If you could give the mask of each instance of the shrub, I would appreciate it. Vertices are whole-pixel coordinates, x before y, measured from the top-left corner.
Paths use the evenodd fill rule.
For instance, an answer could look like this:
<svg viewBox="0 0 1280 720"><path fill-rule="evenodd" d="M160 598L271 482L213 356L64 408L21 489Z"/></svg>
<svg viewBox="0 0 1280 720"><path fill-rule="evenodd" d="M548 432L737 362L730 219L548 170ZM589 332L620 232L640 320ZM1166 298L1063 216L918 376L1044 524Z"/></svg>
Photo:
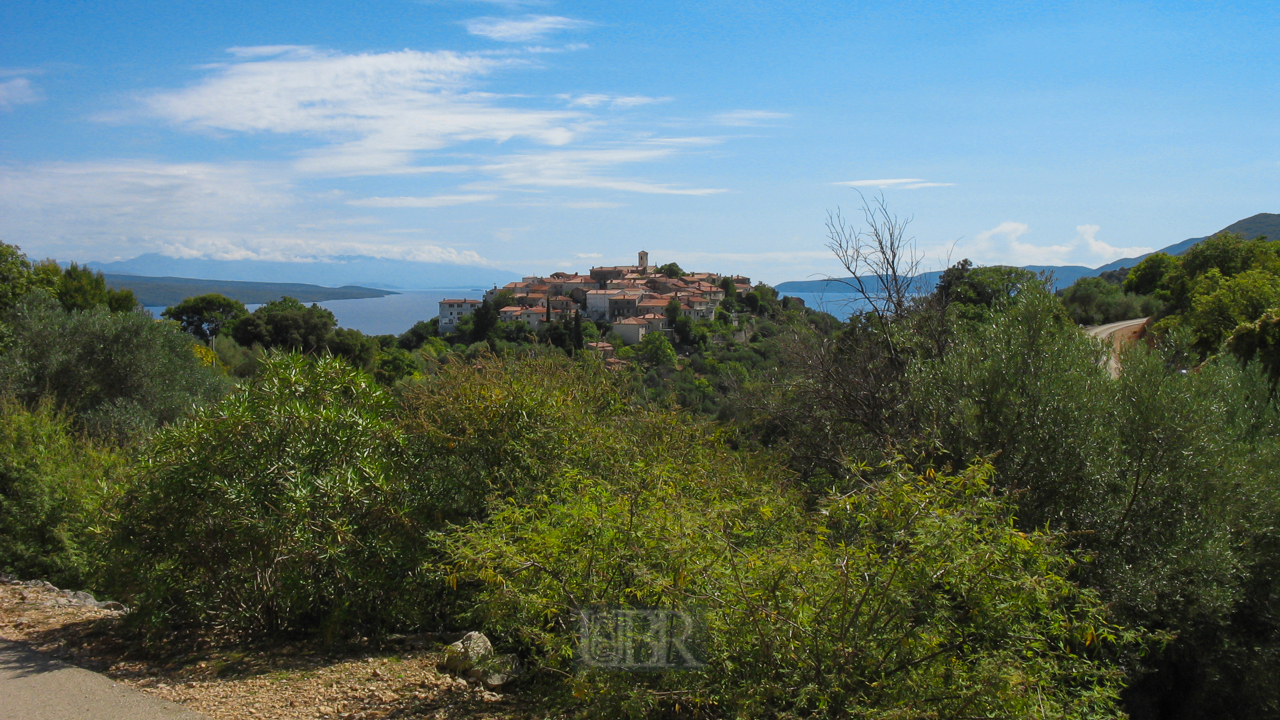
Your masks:
<svg viewBox="0 0 1280 720"><path fill-rule="evenodd" d="M122 458L75 437L66 418L54 410L48 401L29 411L13 398L0 397L0 570L27 579L45 579L61 587L87 588L93 565L90 527L99 521L97 510L104 497L111 493L123 470Z"/></svg>
<svg viewBox="0 0 1280 720"><path fill-rule="evenodd" d="M1223 701L1244 705L1243 698L1280 697L1276 687L1258 685L1231 698L1213 689L1213 677L1224 677L1231 662L1244 674L1267 675L1275 666L1251 666L1227 646L1249 636L1261 663L1280 646L1280 632L1261 616L1241 616L1251 584L1262 582L1253 547L1276 547L1271 512L1280 497L1274 482L1276 408L1268 403L1268 381L1256 367L1243 372L1233 359L1210 363L1191 373L1178 372L1175 358L1137 344L1122 354L1120 379L1110 379L1101 366L1106 350L1077 330L1050 319L1054 309L1042 300L1028 301L959 337L946 356L912 367L910 416L921 423L933 463L958 465L975 456L992 456L1000 486L1018 500L1018 526L1026 531L1046 527L1074 534L1072 544L1090 558L1072 576L1100 593L1124 624L1169 632L1178 636L1164 648L1133 662L1130 698L1135 717L1154 717L1145 710L1154 700L1197 716L1215 716Z"/></svg>
<svg viewBox="0 0 1280 720"><path fill-rule="evenodd" d="M1063 292L1062 302L1078 325L1098 325L1155 315L1161 309L1161 303L1153 298L1126 293L1118 286L1098 277L1086 277L1078 280Z"/></svg>
<svg viewBox="0 0 1280 720"><path fill-rule="evenodd" d="M351 632L420 625L436 618L440 608L429 567L433 554L432 532L439 528L435 510L447 493L436 477L418 471L405 453L391 398L368 377L339 359L308 360L296 355L267 356L255 381L232 392L223 402L157 434L142 451L132 486L118 508L111 545L121 571L115 588L138 604L137 619L157 627L188 624L256 633L321 632L332 638Z"/></svg>
<svg viewBox="0 0 1280 720"><path fill-rule="evenodd" d="M214 400L227 390L227 381L195 352L191 337L167 323L159 323L141 312L112 312L102 305L75 312L66 311L46 293L37 292L26 295L6 317L12 336L12 348L0 357L0 385L31 407L45 399L70 413L72 421L95 436L123 439L141 436L184 415L194 406Z"/></svg>
<svg viewBox="0 0 1280 720"><path fill-rule="evenodd" d="M1097 598L1063 579L1071 564L1053 536L1013 530L1009 503L994 498L987 485L990 467L979 466L953 477L915 474L903 467L849 495L829 497L818 513L805 514L796 498L769 478L778 472L765 461L727 454L713 436L679 416L658 413L633 421L632 461L602 472L564 472L530 503L504 502L491 519L454 536L451 547L468 575L487 583L481 597L488 621L528 654L534 664L557 671L585 715L617 717L854 717L873 718L975 716L1121 717L1114 704L1121 676L1105 662L1116 643L1133 639L1110 624ZM644 674L592 669L574 662L577 613L600 606L699 609L708 622L703 648L707 665L701 672Z"/></svg>

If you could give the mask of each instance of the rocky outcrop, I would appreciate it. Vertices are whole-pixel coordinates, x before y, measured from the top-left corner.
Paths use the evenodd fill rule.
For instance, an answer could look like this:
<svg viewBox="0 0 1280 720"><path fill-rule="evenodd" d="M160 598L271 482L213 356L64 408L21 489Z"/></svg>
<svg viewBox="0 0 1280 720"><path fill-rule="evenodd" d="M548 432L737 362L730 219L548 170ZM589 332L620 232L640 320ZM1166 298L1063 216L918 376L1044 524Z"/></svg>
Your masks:
<svg viewBox="0 0 1280 720"><path fill-rule="evenodd" d="M25 581L20 581L8 575L0 574L0 583L31 588L38 588L60 595L45 603L51 605L73 605L101 609L116 612L126 612L127 608L123 604L113 601L99 601L91 593L84 591L61 590L46 581L33 580Z"/></svg>
<svg viewBox="0 0 1280 720"><path fill-rule="evenodd" d="M470 631L460 640L445 647L445 659L442 664L443 670L465 677L469 680L482 684L486 689L493 689L501 686L520 673L517 658L513 655L499 655L494 652L491 641L482 633Z"/></svg>

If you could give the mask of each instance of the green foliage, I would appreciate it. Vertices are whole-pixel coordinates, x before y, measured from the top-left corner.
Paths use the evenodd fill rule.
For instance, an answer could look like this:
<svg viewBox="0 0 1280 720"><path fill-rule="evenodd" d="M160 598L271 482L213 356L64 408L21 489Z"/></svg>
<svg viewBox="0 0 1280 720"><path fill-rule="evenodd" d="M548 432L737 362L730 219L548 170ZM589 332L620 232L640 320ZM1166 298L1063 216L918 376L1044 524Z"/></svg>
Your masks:
<svg viewBox="0 0 1280 720"><path fill-rule="evenodd" d="M1102 595L1125 624L1172 632L1178 639L1143 661L1131 698L1136 708L1155 694L1177 693L1185 705L1197 692L1220 698L1205 686L1180 685L1174 678L1222 673L1227 640L1244 635L1238 624L1254 622L1237 614L1246 601L1253 545L1271 543L1272 521L1253 519L1254 509L1274 506L1277 496L1273 470L1277 410L1267 405L1267 385L1260 373L1242 371L1233 363L1210 364L1189 375L1171 370L1168 358L1138 345L1121 357L1123 372L1117 382L1104 372L1100 345L1057 320L1051 297L1026 297L1020 305L957 339L946 356L913 367L911 417L924 422L923 437L936 464L959 464L974 456L992 456L1003 486L1018 499L1018 525L1026 530L1047 526L1074 534L1073 544L1094 560L1078 569L1077 577ZM1256 632L1255 647L1280 649L1280 633ZM1265 697L1279 688L1274 684L1251 689L1251 698Z"/></svg>
<svg viewBox="0 0 1280 720"><path fill-rule="evenodd" d="M409 385L403 392L400 413L412 451L435 476L452 478L452 504L441 511L446 518L467 519L485 515L488 500L492 495L522 496L568 463L580 461L585 454L600 453L599 461L607 461L611 454L602 450L613 436L613 419L627 407L625 398L600 363L587 359L574 362L558 351L536 354L526 358L498 358L486 353L470 364L452 363L440 366L433 377Z"/></svg>
<svg viewBox="0 0 1280 720"><path fill-rule="evenodd" d="M82 311L97 307L104 306L114 312L127 312L135 309L137 302L132 291L127 289L118 290L107 287L103 274L78 265L73 262L63 270L62 277L56 289L56 297L67 311Z"/></svg>
<svg viewBox="0 0 1280 720"><path fill-rule="evenodd" d="M254 633L317 631L334 638L350 632L419 625L437 616L439 604L431 600L441 591L426 568L434 554L431 532L439 527L435 510L447 493L438 477L417 471L395 424L392 399L366 376L340 361L278 354L267 358L256 380L232 392L221 404L199 410L193 418L156 434L143 449L132 485L118 507L110 546L118 565L112 588L138 605L132 618L159 628L188 623Z"/></svg>
<svg viewBox="0 0 1280 720"><path fill-rule="evenodd" d="M472 322L469 334L470 342L474 343L486 340L499 321L499 309L490 300L484 300L471 315Z"/></svg>
<svg viewBox="0 0 1280 720"><path fill-rule="evenodd" d="M381 385L390 386L402 379L408 377L421 370L420 355L416 355L397 347L381 351L377 357L374 377Z"/></svg>
<svg viewBox="0 0 1280 720"><path fill-rule="evenodd" d="M674 333L679 342L685 345L689 345L694 344L694 338L695 330L693 321L687 316L682 315L676 319L673 327Z"/></svg>
<svg viewBox="0 0 1280 720"><path fill-rule="evenodd" d="M515 293L511 290L504 289L496 293L492 304L496 311L503 308L513 306L517 304Z"/></svg>
<svg viewBox="0 0 1280 720"><path fill-rule="evenodd" d="M937 294L947 302L972 307L970 315L985 316L986 311L1001 311L1015 303L1025 289L1044 287L1044 282L1034 273L1025 269L1006 266L991 266L974 268L969 260L965 259L945 271L939 280L936 290Z"/></svg>
<svg viewBox="0 0 1280 720"><path fill-rule="evenodd" d="M232 338L242 346L249 347L257 343L265 349L296 350L305 353L313 353L325 347L336 326L336 320L332 312L313 303L309 308L290 296L262 305L251 314L237 321L231 329Z"/></svg>
<svg viewBox="0 0 1280 720"><path fill-rule="evenodd" d="M16 246L0 242L0 314L7 312L22 296L39 287L52 291L56 289L56 282L50 282L36 273L26 255Z"/></svg>
<svg viewBox="0 0 1280 720"><path fill-rule="evenodd" d="M1153 297L1165 301L1165 306L1153 328L1158 336L1165 337L1182 330L1192 333L1194 348L1202 360L1219 351L1238 326L1251 324L1259 320L1265 311L1280 305L1280 243L1260 238L1245 241L1240 235L1224 232L1197 243L1179 257L1157 254L1150 256L1132 270L1126 281L1126 289L1152 293Z"/></svg>
<svg viewBox="0 0 1280 720"><path fill-rule="evenodd" d="M1280 309L1273 309L1266 312L1254 322L1242 324L1236 327L1226 345L1228 350L1246 364L1256 360L1267 374L1274 389L1280 380Z"/></svg>
<svg viewBox="0 0 1280 720"><path fill-rule="evenodd" d="M122 458L75 437L66 418L55 411L49 402L40 403L31 411L12 398L0 397L0 570L26 579L45 579L61 587L88 588L92 569L91 526L99 521L98 507L120 477L123 466Z"/></svg>
<svg viewBox="0 0 1280 720"><path fill-rule="evenodd" d="M621 460L593 470L566 470L531 501L502 503L489 520L453 537L451 547L469 576L486 583L481 606L488 623L528 649L533 662L558 672L588 716L793 717L1119 717L1114 702L1120 679L1101 652L1127 636L1109 623L1098 599L1063 579L1071 565L1052 536L1013 530L1009 506L988 490L989 469L980 466L954 477L917 476L904 467L854 493L827 499L820 512L804 513L796 498L776 484L777 471L766 462L728 453L708 431L680 416L656 413L631 418ZM573 663L578 609L639 606L701 612L708 623L703 647L708 666L702 672L639 674L594 670Z"/></svg>
<svg viewBox="0 0 1280 720"><path fill-rule="evenodd" d="M327 350L334 355L346 359L353 367L368 372L373 372L378 361L380 350L380 346L376 338L366 336L358 330L343 328L336 328L325 344Z"/></svg>
<svg viewBox="0 0 1280 720"><path fill-rule="evenodd" d="M1123 285L1124 292L1140 295L1149 295L1154 293L1161 285L1167 275L1181 267L1181 261L1176 258L1165 253L1155 253L1143 259L1140 263L1130 270Z"/></svg>
<svg viewBox="0 0 1280 720"><path fill-rule="evenodd" d="M664 309L664 314L668 324L672 327L681 315L681 311L683 306L679 299L673 297L668 302Z"/></svg>
<svg viewBox="0 0 1280 720"><path fill-rule="evenodd" d="M230 327L248 314L244 304L220 294L213 293L188 298L164 311L162 317L178 322L184 331L189 333L205 343L209 343L225 329Z"/></svg>
<svg viewBox="0 0 1280 720"><path fill-rule="evenodd" d="M139 312L112 312L102 305L70 313L45 293L31 293L24 297L5 318L13 339L12 349L0 356L0 386L32 408L43 399L70 413L76 426L96 436L124 439L140 435L178 419L196 405L212 401L226 391L226 383L210 365L193 351L196 347L189 336L167 323L159 323Z"/></svg>
<svg viewBox="0 0 1280 720"><path fill-rule="evenodd" d="M634 348L635 356L647 366L658 368L675 368L677 355L674 349L663 333L647 333Z"/></svg>
<svg viewBox="0 0 1280 720"><path fill-rule="evenodd" d="M1081 325L1098 325L1155 315L1161 307L1161 303L1155 299L1126 293L1121 287L1100 277L1086 277L1078 280L1063 292L1062 301L1074 321Z"/></svg>
<svg viewBox="0 0 1280 720"><path fill-rule="evenodd" d="M1195 279L1215 269L1224 276L1233 277L1252 268L1262 267L1274 271L1277 259L1280 255L1280 242L1271 241L1261 238L1246 241L1242 236L1232 233L1221 233L1195 244L1181 256L1181 269L1190 279Z"/></svg>
<svg viewBox="0 0 1280 720"><path fill-rule="evenodd" d="M682 277L686 274L677 263L671 262L657 268L657 272L662 275L669 278L678 278Z"/></svg>
<svg viewBox="0 0 1280 720"><path fill-rule="evenodd" d="M1280 306L1280 277L1260 269L1243 271L1229 277L1212 268L1194 282L1191 310L1181 319L1181 323L1196 335L1196 348L1206 355L1216 351L1239 325L1253 322L1261 317L1268 309Z"/></svg>
<svg viewBox="0 0 1280 720"><path fill-rule="evenodd" d="M280 350L301 352L305 354L332 354L343 358L356 368L371 373L376 370L383 343L377 337L367 336L357 330L337 327L335 317L332 312L314 303L309 308L295 299L288 296L264 305L234 323L231 328L231 335L237 344L246 348L258 347L261 351ZM430 324L419 323L395 340L402 347L410 350L420 347L432 329ZM245 368L257 368L256 363L251 366L237 366Z"/></svg>
<svg viewBox="0 0 1280 720"><path fill-rule="evenodd" d="M419 321L397 338L397 343L403 350L417 350L430 339L439 337L439 318L433 318L429 321Z"/></svg>

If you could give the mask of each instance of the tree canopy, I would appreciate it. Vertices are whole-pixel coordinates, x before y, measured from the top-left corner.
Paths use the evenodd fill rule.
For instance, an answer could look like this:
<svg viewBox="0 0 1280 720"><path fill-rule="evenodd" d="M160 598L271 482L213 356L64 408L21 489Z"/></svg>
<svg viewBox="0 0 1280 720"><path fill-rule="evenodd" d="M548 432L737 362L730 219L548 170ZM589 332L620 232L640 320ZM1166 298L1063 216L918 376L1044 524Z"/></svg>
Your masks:
<svg viewBox="0 0 1280 720"><path fill-rule="evenodd" d="M225 329L228 329L248 314L244 304L238 301L217 293L203 295L187 298L175 305L165 309L161 316L178 322L182 329L204 342L208 343Z"/></svg>

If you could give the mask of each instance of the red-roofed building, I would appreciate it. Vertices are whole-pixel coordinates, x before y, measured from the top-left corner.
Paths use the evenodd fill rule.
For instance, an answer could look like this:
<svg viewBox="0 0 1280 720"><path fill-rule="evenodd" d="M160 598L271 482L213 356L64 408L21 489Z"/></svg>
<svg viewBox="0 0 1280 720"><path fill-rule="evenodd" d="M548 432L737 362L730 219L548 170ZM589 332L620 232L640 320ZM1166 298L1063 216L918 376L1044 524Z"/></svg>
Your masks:
<svg viewBox="0 0 1280 720"><path fill-rule="evenodd" d="M482 304L480 300L462 299L444 299L439 302L438 318L441 333L452 332L456 327L459 320L463 317L471 314Z"/></svg>

